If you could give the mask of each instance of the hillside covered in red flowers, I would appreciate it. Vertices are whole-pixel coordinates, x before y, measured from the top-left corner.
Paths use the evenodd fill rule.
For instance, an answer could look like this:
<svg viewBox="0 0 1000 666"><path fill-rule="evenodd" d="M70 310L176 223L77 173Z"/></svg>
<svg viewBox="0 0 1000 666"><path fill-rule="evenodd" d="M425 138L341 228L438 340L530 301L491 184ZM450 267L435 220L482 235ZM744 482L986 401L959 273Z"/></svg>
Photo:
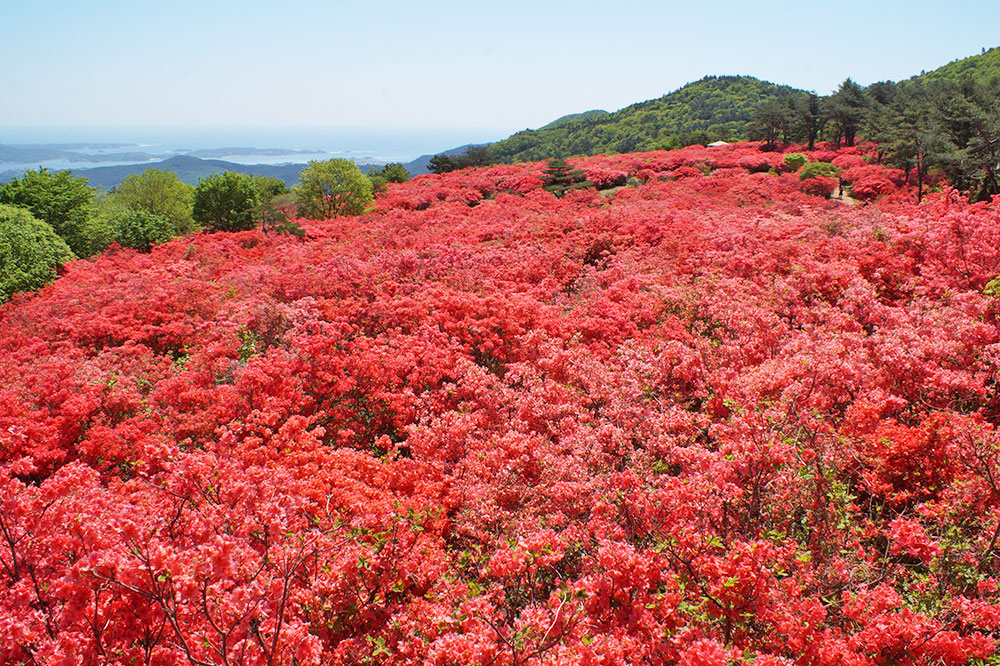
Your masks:
<svg viewBox="0 0 1000 666"><path fill-rule="evenodd" d="M1000 208L943 190L917 204L903 174L866 164L863 148L809 155L842 166L858 202L825 198L837 183L782 172L783 155L738 145L573 160L597 186L557 197L541 189L541 163L468 170L392 186L369 215L304 225L306 240L257 232L197 234L139 254L122 250L70 264L54 285L0 307L0 664L243 664L614 665L623 664L852 666L985 663L1000 639L1000 328Z"/></svg>

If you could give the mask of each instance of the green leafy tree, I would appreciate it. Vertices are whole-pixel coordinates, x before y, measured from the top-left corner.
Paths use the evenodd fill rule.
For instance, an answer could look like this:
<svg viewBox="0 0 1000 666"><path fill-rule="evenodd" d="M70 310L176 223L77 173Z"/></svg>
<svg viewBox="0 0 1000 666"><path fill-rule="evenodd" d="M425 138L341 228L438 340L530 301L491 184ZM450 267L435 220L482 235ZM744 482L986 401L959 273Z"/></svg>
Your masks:
<svg viewBox="0 0 1000 666"><path fill-rule="evenodd" d="M866 138L874 142L878 145L876 149L877 160L880 164L885 156L889 144L893 138L898 115L893 107L893 103L898 89L898 84L891 82L878 82L870 86L866 91L871 102L864 115L863 130Z"/></svg>
<svg viewBox="0 0 1000 666"><path fill-rule="evenodd" d="M410 180L410 174L401 163L388 163L381 170L381 174L389 183L402 183Z"/></svg>
<svg viewBox="0 0 1000 666"><path fill-rule="evenodd" d="M0 303L8 300L13 293L35 290L52 281L56 275L56 268L74 258L72 251L62 238L58 236L50 225L34 218L28 210L10 205L0 205Z"/></svg>
<svg viewBox="0 0 1000 666"><path fill-rule="evenodd" d="M789 153L783 156L782 164L785 170L789 172L796 172L803 166L809 162L808 157L801 153Z"/></svg>
<svg viewBox="0 0 1000 666"><path fill-rule="evenodd" d="M792 100L791 123L795 140L805 142L808 150L813 150L817 139L823 128L825 120L823 116L821 100L815 93L810 93L797 96Z"/></svg>
<svg viewBox="0 0 1000 666"><path fill-rule="evenodd" d="M337 216L361 214L373 198L373 184L352 161L340 159L332 159L327 161L310 161L305 169L299 175L300 183L293 188L300 215L312 219L329 219Z"/></svg>
<svg viewBox="0 0 1000 666"><path fill-rule="evenodd" d="M431 157L427 166L429 173L440 174L449 172L459 168L455 157L444 154L439 154Z"/></svg>
<svg viewBox="0 0 1000 666"><path fill-rule="evenodd" d="M798 177L800 181L812 178L822 177L833 178L838 178L841 172L840 168L828 162L810 162L798 169Z"/></svg>
<svg viewBox="0 0 1000 666"><path fill-rule="evenodd" d="M957 158L957 147L949 138L942 128L940 115L935 107L933 98L918 84L900 90L894 101L895 116L886 160L893 165L915 173L918 187L918 201L922 200L927 175L932 168L945 166L949 161Z"/></svg>
<svg viewBox="0 0 1000 666"><path fill-rule="evenodd" d="M266 204L261 211L261 217L262 229L265 234L289 235L301 238L306 236L305 230L300 226L298 222L290 218L287 210L282 207L271 204Z"/></svg>
<svg viewBox="0 0 1000 666"><path fill-rule="evenodd" d="M254 229L257 225L259 208L261 204L260 194L254 176L228 171L200 180L194 195L193 217L196 221L214 230L221 231L238 231Z"/></svg>
<svg viewBox="0 0 1000 666"><path fill-rule="evenodd" d="M428 168L430 172L439 174L470 167L485 166L495 163L495 159L489 146L481 145L470 145L461 153L457 155L451 155L441 154L433 156L429 162Z"/></svg>
<svg viewBox="0 0 1000 666"><path fill-rule="evenodd" d="M373 185L374 194L378 195L385 191L389 183L401 183L406 182L410 179L410 175L400 163L390 163L385 165L381 168L371 167L367 174Z"/></svg>
<svg viewBox="0 0 1000 666"><path fill-rule="evenodd" d="M152 212L144 208L126 208L118 213L111 221L112 239L122 247L136 250L140 252L149 252L153 246L163 243L174 237L174 227L166 217Z"/></svg>
<svg viewBox="0 0 1000 666"><path fill-rule="evenodd" d="M869 102L862 87L848 77L839 87L838 91L828 99L827 108L827 117L833 122L835 133L835 139L839 146L842 140L847 146L854 146L858 131L862 125Z"/></svg>
<svg viewBox="0 0 1000 666"><path fill-rule="evenodd" d="M752 140L763 142L765 148L773 149L779 141L787 135L790 119L788 108L781 100L776 98L767 101L756 108L746 128L747 137Z"/></svg>
<svg viewBox="0 0 1000 666"><path fill-rule="evenodd" d="M140 174L130 174L106 197L107 203L122 208L141 209L169 220L173 235L182 235L192 232L196 227L192 213L195 188L179 181L177 175L170 171L148 168Z"/></svg>
<svg viewBox="0 0 1000 666"><path fill-rule="evenodd" d="M266 203L271 201L276 197L289 193L290 190L285 182L281 179L276 177L257 175L252 175L257 187L262 202Z"/></svg>
<svg viewBox="0 0 1000 666"><path fill-rule="evenodd" d="M957 82L942 82L933 96L938 100L939 124L948 141L955 146L951 158L944 164L951 182L961 189L971 191L978 200L987 200L1000 192L1000 104L1000 87L982 83L970 77Z"/></svg>
<svg viewBox="0 0 1000 666"><path fill-rule="evenodd" d="M90 187L85 178L73 177L70 171L50 172L43 167L35 171L29 171L0 187L0 203L23 207L30 211L35 218L48 224L67 244L77 256L86 257L96 251L92 236L94 224L94 188Z"/></svg>

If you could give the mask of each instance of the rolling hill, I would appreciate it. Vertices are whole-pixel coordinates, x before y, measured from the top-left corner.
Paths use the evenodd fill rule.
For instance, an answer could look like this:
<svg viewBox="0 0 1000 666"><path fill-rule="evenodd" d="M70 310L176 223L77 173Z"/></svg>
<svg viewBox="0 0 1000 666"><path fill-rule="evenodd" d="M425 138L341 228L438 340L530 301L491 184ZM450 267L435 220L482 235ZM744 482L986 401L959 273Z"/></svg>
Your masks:
<svg viewBox="0 0 1000 666"><path fill-rule="evenodd" d="M742 138L745 125L750 120L754 107L771 98L784 98L804 91L746 76L709 76L685 86L660 98L635 104L610 114L586 112L578 119L567 116L536 130L525 130L492 145L491 149L497 160L504 162L531 161L549 157L616 152L640 151L719 139L732 140Z"/></svg>
<svg viewBox="0 0 1000 666"><path fill-rule="evenodd" d="M607 111L603 110L593 110L585 112L569 114L561 117L539 128L540 130L553 129L572 123L583 121L601 119L611 114Z"/></svg>
<svg viewBox="0 0 1000 666"><path fill-rule="evenodd" d="M981 54L953 61L930 72L924 73L915 77L927 81L956 81L966 78L971 78L981 83L993 85L1000 87L1000 46L985 51Z"/></svg>

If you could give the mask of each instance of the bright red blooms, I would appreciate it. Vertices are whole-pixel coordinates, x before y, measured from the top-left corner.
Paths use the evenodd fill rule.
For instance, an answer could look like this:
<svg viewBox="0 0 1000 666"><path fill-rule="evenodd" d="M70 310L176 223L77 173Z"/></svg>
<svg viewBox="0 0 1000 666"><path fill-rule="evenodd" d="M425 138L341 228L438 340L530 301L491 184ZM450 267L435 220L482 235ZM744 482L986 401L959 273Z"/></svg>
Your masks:
<svg viewBox="0 0 1000 666"><path fill-rule="evenodd" d="M639 180L633 188L571 191L561 200L540 189L542 163L465 170L391 186L369 216L303 224L307 240L245 232L180 238L143 255L122 251L71 264L53 286L0 307L0 664L378 664L788 666L963 664L995 654L1000 622L1000 399L997 388L1000 353L1000 211L945 190L917 205L901 175L866 163L865 148L814 151L809 158L841 165L859 203L828 200L829 186L803 193L794 174L781 174L782 154L740 145L571 160L602 188Z"/></svg>

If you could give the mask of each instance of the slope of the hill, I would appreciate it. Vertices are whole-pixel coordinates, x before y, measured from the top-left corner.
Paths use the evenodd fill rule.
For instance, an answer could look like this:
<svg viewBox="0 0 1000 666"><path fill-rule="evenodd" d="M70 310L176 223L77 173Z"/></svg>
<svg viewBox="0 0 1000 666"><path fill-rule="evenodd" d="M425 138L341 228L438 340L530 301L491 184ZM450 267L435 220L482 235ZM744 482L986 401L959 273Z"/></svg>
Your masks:
<svg viewBox="0 0 1000 666"><path fill-rule="evenodd" d="M609 197L584 189L558 199L539 188L542 164L500 166L391 185L374 213L326 222L305 222L305 240L253 232L206 234L175 240L144 255L121 251L70 264L53 286L0 307L0 664L586 665L787 666L963 665L995 655L1000 619L1000 399L996 390L1000 364L1000 213L995 205L970 205L946 190L918 206L903 188L872 204L852 206L805 193L795 174L768 173L782 155L739 146L588 158L575 164L599 185L629 175L645 182ZM865 170L859 150L811 155Z"/></svg>
<svg viewBox="0 0 1000 666"><path fill-rule="evenodd" d="M491 145L491 150L498 161L509 162L601 153L639 151L717 139L735 140L741 138L754 109L761 103L773 98L782 98L800 91L787 86L777 85L746 76L710 76L656 99L635 104L610 114L563 123L536 130L526 130Z"/></svg>
<svg viewBox="0 0 1000 666"><path fill-rule="evenodd" d="M609 115L609 112L602 110L591 110L589 111L565 115L539 128L540 130L553 129L571 123L598 119Z"/></svg>
<svg viewBox="0 0 1000 666"><path fill-rule="evenodd" d="M970 78L984 84L1000 87L1000 47L995 47L981 54L954 61L932 71L913 78L928 81L948 81L957 82L965 78Z"/></svg>

